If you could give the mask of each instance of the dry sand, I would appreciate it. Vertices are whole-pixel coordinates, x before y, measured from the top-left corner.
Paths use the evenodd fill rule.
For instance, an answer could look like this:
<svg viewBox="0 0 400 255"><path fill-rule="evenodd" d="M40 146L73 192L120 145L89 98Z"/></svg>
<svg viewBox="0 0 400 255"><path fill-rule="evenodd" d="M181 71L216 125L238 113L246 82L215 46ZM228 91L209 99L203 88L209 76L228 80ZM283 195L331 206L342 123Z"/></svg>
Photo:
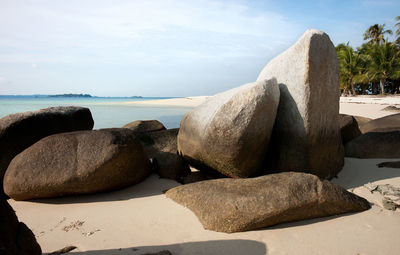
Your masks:
<svg viewBox="0 0 400 255"><path fill-rule="evenodd" d="M390 184L400 188L400 169L378 168L376 164L389 159L362 159L346 158L344 167L334 182L355 193L366 198L373 204L370 210L363 212L283 224L265 229L240 233L228 234L204 230L194 214L189 210L175 203L163 195L163 191L180 184L152 175L138 185L115 192L86 196L63 198L29 202L10 201L20 220L26 223L33 231L44 252L50 252L71 245L79 247L70 254L111 254L143 254L168 249L175 255L204 254L319 254L384 255L400 254L400 210L390 211L382 208L382 195L376 192L372 194L363 185L370 182L378 184ZM393 113L380 110L386 106L374 104L341 103L341 113L353 114L373 118L384 116Z"/></svg>
<svg viewBox="0 0 400 255"><path fill-rule="evenodd" d="M166 99L151 100L141 101L131 101L119 103L111 103L114 104L132 105L151 106L174 106L191 107L195 107L201 104L207 100L211 96L197 96L195 97L176 98Z"/></svg>

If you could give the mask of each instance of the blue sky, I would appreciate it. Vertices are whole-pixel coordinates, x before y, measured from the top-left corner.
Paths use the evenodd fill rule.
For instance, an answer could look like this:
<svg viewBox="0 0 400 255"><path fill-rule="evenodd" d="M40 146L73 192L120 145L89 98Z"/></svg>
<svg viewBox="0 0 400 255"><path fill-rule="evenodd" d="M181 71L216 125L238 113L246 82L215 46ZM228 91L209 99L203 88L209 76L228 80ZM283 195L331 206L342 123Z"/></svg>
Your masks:
<svg viewBox="0 0 400 255"><path fill-rule="evenodd" d="M371 25L385 23L387 28L393 29L394 18L400 15L400 0L365 1L290 1L286 0L274 1L219 1L203 0L199 1L167 0L84 0L0 0L0 94L40 94L85 93L100 96L186 96L211 95L256 80L258 74L269 60L293 44L307 28L317 28L327 33L335 45L342 42L347 42L356 47L363 43L362 34Z"/></svg>

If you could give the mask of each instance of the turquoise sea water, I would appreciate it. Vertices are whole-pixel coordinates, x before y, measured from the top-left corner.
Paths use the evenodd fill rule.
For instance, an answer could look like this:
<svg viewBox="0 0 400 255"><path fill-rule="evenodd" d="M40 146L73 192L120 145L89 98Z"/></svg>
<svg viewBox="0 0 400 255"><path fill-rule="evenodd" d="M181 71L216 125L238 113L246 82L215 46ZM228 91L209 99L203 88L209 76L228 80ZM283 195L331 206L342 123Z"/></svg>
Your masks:
<svg viewBox="0 0 400 255"><path fill-rule="evenodd" d="M180 121L184 114L193 108L185 107L130 105L121 104L122 102L164 99L166 98L102 98L98 97L88 98L49 98L45 97L41 98L29 97L0 97L0 118L13 113L36 110L53 106L80 106L90 108L95 124L94 129L104 128L121 127L130 122L137 120L146 120L155 119L160 121L168 128L174 128L179 127Z"/></svg>

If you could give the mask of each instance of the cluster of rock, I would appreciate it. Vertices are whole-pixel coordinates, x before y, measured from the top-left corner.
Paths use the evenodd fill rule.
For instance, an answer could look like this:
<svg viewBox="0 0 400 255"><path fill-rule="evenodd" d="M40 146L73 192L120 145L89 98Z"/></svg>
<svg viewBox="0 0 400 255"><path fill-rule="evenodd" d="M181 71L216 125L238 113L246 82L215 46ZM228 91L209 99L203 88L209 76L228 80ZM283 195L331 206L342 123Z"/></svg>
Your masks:
<svg viewBox="0 0 400 255"><path fill-rule="evenodd" d="M400 158L400 114L395 114L372 120L359 124L355 117L342 115L341 118L341 124L342 138L345 145L345 154L347 157L364 158ZM348 138L350 139L343 139Z"/></svg>
<svg viewBox="0 0 400 255"><path fill-rule="evenodd" d="M1 118L0 123L0 180L2 180L9 164L13 158L21 152L41 139L47 136L58 133L75 131L80 130L88 130L93 128L94 123L89 109L80 107L53 107L37 111L20 113L14 114ZM0 194L3 194L3 185L1 185Z"/></svg>
<svg viewBox="0 0 400 255"><path fill-rule="evenodd" d="M181 122L178 138L178 152L189 164L206 173L216 172L233 178L203 181L173 188L166 193L168 197L192 210L206 229L224 232L233 232L251 230L291 221L365 210L371 207L367 201L323 179L331 179L342 169L344 162L344 150L341 132L349 134L344 138L346 143L361 134L351 129L354 125L358 126L354 118L343 121L349 130L339 128L342 119L339 115L339 71L335 48L326 34L316 30L308 30L293 46L269 62L259 75L257 81L216 95L184 116Z"/></svg>
<svg viewBox="0 0 400 255"><path fill-rule="evenodd" d="M383 149L374 148L374 155L382 155L391 150L390 158L400 151L392 149L400 142L400 131L387 119L371 121L360 126L357 117L339 115L339 71L335 48L326 34L316 30L308 30L293 46L266 65L256 81L216 95L186 114L182 120L179 129L167 129L157 121L135 121L120 128L93 130L93 120L89 109L77 107L59 107L12 115L0 119L0 151L3 155L0 162L0 176L3 180L5 194L16 200L23 200L110 191L138 183L154 172L163 177L191 184L183 185L170 190L165 195L192 210L206 229L225 232L245 231L291 221L365 210L370 207L367 201L323 179L332 179L344 165L344 155L366 157L363 147L369 149L371 143L378 139L386 141ZM378 130L383 121L388 129ZM189 165L201 171L192 172Z"/></svg>
<svg viewBox="0 0 400 255"><path fill-rule="evenodd" d="M0 163L1 191L1 219L9 232L1 232L8 238L0 239L5 242L0 244L0 251L4 250L5 254L40 254L40 248L37 244L33 235L23 223L18 224L15 214L4 198L8 196L16 200L24 200L103 192L122 188L141 182L153 171L157 172L162 177L178 180L190 172L189 166L177 155L177 134L179 129L167 130L159 121L136 121L128 124L123 128L92 130L94 123L89 109L80 107L53 107L37 111L13 114L0 119L0 150L2 154ZM34 248L39 247L39 253ZM29 249L25 253L22 249Z"/></svg>
<svg viewBox="0 0 400 255"><path fill-rule="evenodd" d="M133 185L145 179L153 170L159 173L161 177L177 180L189 173L189 168L177 154L177 144L176 140L178 129L167 130L159 121L136 121L128 124L123 128L93 130L93 120L89 109L78 107L54 107L32 112L13 114L0 119L0 150L6 155L2 158L1 167L2 187L6 195L16 200L23 200L64 196L109 191Z"/></svg>

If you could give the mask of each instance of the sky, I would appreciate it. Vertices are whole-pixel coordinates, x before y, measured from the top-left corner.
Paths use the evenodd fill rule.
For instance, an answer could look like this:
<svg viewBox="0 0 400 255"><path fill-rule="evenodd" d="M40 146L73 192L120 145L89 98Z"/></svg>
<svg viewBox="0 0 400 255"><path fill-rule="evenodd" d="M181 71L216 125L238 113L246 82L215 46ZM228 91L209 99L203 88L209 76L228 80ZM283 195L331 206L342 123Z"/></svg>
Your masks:
<svg viewBox="0 0 400 255"><path fill-rule="evenodd" d="M97 96L143 96L176 97L211 95L254 81L267 62L292 45L307 29L314 28L327 32L334 44L348 42L355 48L363 43L363 34L368 27L374 24L386 24L386 28L394 30L395 17L400 15L400 0L362 0L334 1L326 0L306 1L238 0L229 1L194 0L190 1L174 0L0 0L0 95L86 93Z"/></svg>

